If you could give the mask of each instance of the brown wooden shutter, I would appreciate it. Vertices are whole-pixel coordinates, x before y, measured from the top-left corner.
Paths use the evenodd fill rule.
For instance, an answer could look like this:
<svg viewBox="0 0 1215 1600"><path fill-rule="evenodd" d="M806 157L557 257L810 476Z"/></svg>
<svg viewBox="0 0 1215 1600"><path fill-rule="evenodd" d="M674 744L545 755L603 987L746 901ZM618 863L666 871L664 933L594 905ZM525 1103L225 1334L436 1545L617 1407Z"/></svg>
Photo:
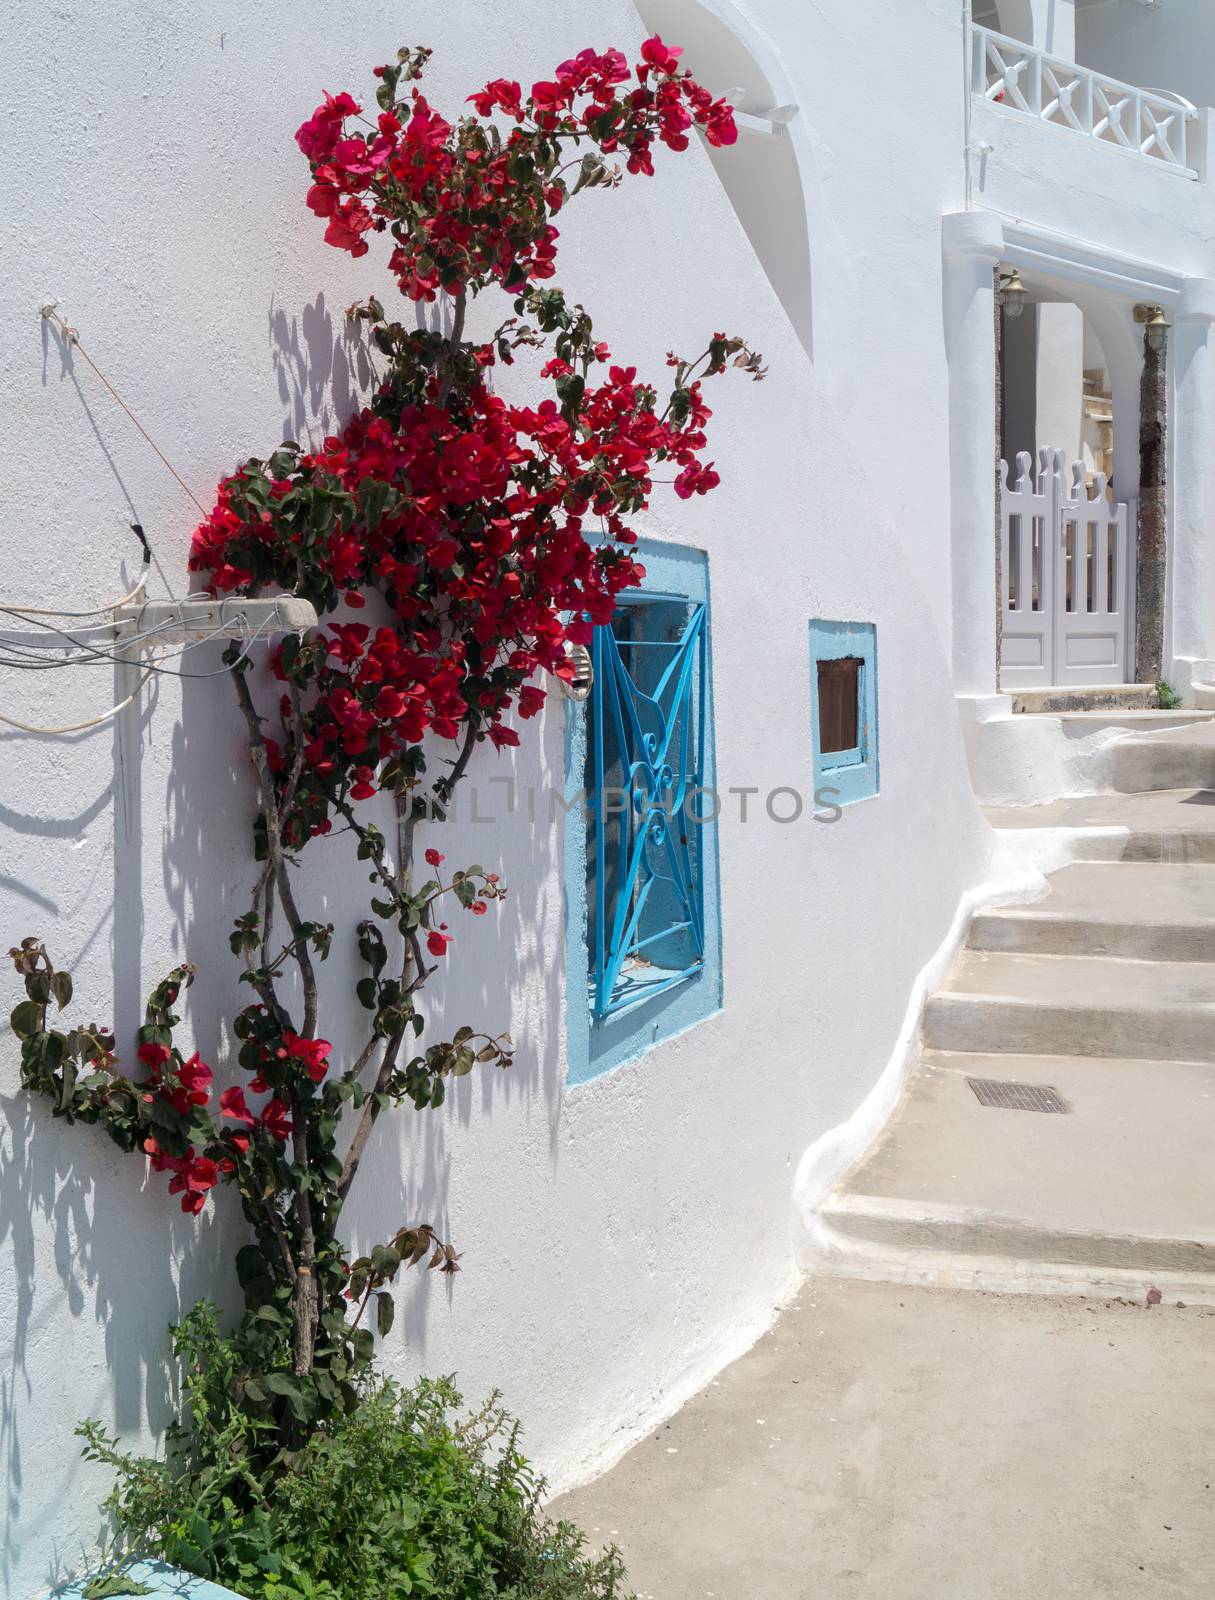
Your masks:
<svg viewBox="0 0 1215 1600"><path fill-rule="evenodd" d="M858 656L819 660L817 670L819 733L819 750L824 754L855 749L859 744L859 703L860 677L863 661Z"/></svg>

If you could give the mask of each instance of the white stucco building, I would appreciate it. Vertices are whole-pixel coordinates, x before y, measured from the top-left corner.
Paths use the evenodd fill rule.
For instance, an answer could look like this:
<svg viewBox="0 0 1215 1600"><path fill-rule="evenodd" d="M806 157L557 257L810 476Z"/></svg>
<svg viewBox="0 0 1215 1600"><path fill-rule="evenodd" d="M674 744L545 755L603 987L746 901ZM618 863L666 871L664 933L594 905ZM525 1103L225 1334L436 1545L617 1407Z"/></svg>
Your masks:
<svg viewBox="0 0 1215 1600"><path fill-rule="evenodd" d="M431 44L428 94L450 115L490 76L533 80L588 43L631 50L656 30L741 111L738 145L659 160L657 177L584 198L563 217L560 278L620 357L660 378L664 354L727 328L765 352L767 381L719 383L709 397L720 489L700 500L660 499L642 527L654 587L703 620L704 765L722 802L696 871L701 941L684 981L618 1016L596 1003L583 824L524 796L579 786L588 709L554 697L519 751L480 759L481 811L445 833L447 854L498 862L513 891L501 914L468 922L444 1006L518 1042L510 1072L463 1080L440 1112L382 1118L347 1225L362 1242L399 1223L434 1218L465 1254L459 1278L414 1283L383 1355L396 1372L455 1371L470 1397L500 1386L555 1487L596 1472L759 1334L797 1279L800 1218L879 1124L898 1092L927 988L948 964L970 912L1016 876L999 858L975 790L1005 787L1021 746L1013 693L1167 682L1183 696L1215 673L1215 203L1209 173L1215 25L1207 0L998 0L770 0L537 0L293 5L288 14L213 0L60 5L52 16L8 0L0 72L10 131L0 277L4 605L86 610L128 590L139 574L138 521L155 551L150 593L182 595L196 508L82 359L59 345L37 309L52 298L199 500L244 456L326 433L353 405L369 374L341 308L369 292L368 266L327 248L302 203L307 178L292 135L323 89L355 87L400 44ZM225 935L247 894L252 793L230 687L211 646L189 658L205 677L160 679L107 725L53 738L0 726L0 924L7 944L38 933L75 976L82 1007L131 1036L146 989L180 959L201 964L188 1015L196 1045L221 1068L237 982ZM6 1593L25 1599L92 1548L105 1475L79 1463L72 1427L87 1415L150 1444L171 1416L164 1328L201 1294L235 1301L224 1271L241 1218L224 1204L190 1220L98 1135L64 1129L21 1092L12 1039L0 1064L0 1304ZM128 692L106 669L2 676L0 714L38 726L83 722ZM996 486L998 453L1055 449L1112 479L1082 507L1063 468L1011 529ZM339 934L328 969L330 1039L353 1027L350 861L335 844L325 890ZM836 659L852 663L853 720L828 740L817 697ZM1162 404L1165 430L1141 446L1141 404Z"/></svg>

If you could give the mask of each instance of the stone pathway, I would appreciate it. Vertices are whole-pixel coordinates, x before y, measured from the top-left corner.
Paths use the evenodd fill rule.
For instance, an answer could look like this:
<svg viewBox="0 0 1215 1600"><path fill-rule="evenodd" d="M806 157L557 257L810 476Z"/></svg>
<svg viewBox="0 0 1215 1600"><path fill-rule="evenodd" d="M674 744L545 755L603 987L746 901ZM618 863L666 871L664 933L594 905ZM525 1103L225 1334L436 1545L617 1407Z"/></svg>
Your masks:
<svg viewBox="0 0 1215 1600"><path fill-rule="evenodd" d="M555 1502L552 1511L579 1521L596 1541L620 1544L642 1600L1037 1600L1208 1597L1215 1578L1215 1310L1023 1295L1009 1296L813 1278L767 1337L598 1481Z"/></svg>

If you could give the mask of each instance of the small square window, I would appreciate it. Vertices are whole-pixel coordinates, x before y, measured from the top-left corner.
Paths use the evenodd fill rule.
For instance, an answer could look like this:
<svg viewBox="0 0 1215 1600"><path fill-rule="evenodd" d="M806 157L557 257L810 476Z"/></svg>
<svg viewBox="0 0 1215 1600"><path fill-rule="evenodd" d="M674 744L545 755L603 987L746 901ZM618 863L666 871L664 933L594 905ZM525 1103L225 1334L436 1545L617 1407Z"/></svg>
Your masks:
<svg viewBox="0 0 1215 1600"><path fill-rule="evenodd" d="M822 754L852 752L859 747L861 675L864 663L860 657L852 656L818 660L819 745Z"/></svg>
<svg viewBox="0 0 1215 1600"><path fill-rule="evenodd" d="M812 724L815 790L823 790L827 800L845 804L877 794L878 786L876 628L871 624L837 622L815 619L810 624L811 668L814 697Z"/></svg>

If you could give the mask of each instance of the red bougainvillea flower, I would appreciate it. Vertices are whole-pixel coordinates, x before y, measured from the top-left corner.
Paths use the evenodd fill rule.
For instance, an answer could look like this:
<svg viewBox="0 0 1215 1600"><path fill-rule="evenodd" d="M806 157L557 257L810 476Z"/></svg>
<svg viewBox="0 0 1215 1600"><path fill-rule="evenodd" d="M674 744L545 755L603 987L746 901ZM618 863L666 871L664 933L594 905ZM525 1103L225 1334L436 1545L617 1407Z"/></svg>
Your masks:
<svg viewBox="0 0 1215 1600"><path fill-rule="evenodd" d="M432 848L427 848L424 854L425 861L433 868L438 868L445 861L445 856L436 849Z"/></svg>
<svg viewBox="0 0 1215 1600"><path fill-rule="evenodd" d="M448 947L452 941L452 936L444 931L438 930L431 930L427 936L427 947L430 953L438 958L446 955Z"/></svg>
<svg viewBox="0 0 1215 1600"><path fill-rule="evenodd" d="M286 1030L282 1037L284 1047L288 1055L301 1061L310 1079L315 1083L319 1083L325 1076L328 1066L328 1059L332 1046L329 1041L322 1039L307 1039Z"/></svg>
<svg viewBox="0 0 1215 1600"><path fill-rule="evenodd" d="M146 1042L139 1045L136 1053L139 1060L149 1068L154 1077L168 1061L171 1053L168 1047L154 1042Z"/></svg>
<svg viewBox="0 0 1215 1600"><path fill-rule="evenodd" d="M354 782L350 788L350 797L355 800L371 799L377 791L372 779L373 775L371 768L365 765L354 768Z"/></svg>
<svg viewBox="0 0 1215 1600"><path fill-rule="evenodd" d="M286 1103L277 1097L273 1097L262 1110L259 1121L269 1135L280 1142L285 1142L292 1130L292 1124L287 1115L289 1109Z"/></svg>
<svg viewBox="0 0 1215 1600"><path fill-rule="evenodd" d="M205 1204L207 1193L219 1180L219 1170L215 1161L210 1158L191 1154L174 1161L174 1175L167 1188L170 1194L182 1193L181 1206L184 1212L197 1214Z"/></svg>
<svg viewBox="0 0 1215 1600"><path fill-rule="evenodd" d="M231 1119L240 1123L246 1127L254 1127L255 1119L247 1106L243 1089L239 1085L227 1088L220 1094L219 1103L222 1117Z"/></svg>
<svg viewBox="0 0 1215 1600"><path fill-rule="evenodd" d="M720 483L720 478L710 463L706 465L690 464L677 477L674 484L675 493L681 498L688 499L694 494L704 495Z"/></svg>
<svg viewBox="0 0 1215 1600"><path fill-rule="evenodd" d="M529 684L523 686L519 691L517 699L518 710L521 717L528 718L535 716L542 708L547 698L544 690L534 685Z"/></svg>
<svg viewBox="0 0 1215 1600"><path fill-rule="evenodd" d="M340 136L344 117L360 114L361 108L348 93L344 92L336 96L326 93L324 104L316 110L311 118L301 126L296 135L296 140L300 148L309 159L321 159L333 152Z"/></svg>
<svg viewBox="0 0 1215 1600"><path fill-rule="evenodd" d="M188 1114L192 1106L202 1106L208 1103L213 1076L211 1069L196 1052L188 1059L175 1072L176 1083L171 1082L165 1093L166 1097L176 1110L183 1116Z"/></svg>

